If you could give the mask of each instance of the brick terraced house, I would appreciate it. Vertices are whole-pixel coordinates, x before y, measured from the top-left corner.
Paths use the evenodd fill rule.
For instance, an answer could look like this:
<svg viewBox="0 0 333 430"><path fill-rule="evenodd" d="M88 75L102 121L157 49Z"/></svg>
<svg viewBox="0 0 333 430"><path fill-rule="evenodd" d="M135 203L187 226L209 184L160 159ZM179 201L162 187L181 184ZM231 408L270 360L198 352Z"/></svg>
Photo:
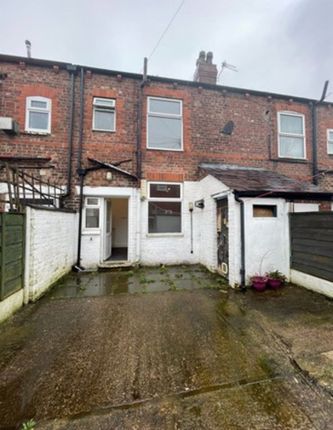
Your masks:
<svg viewBox="0 0 333 430"><path fill-rule="evenodd" d="M44 194L47 181L57 184L61 193L61 206L80 210L78 257L77 266L91 268L139 263L158 264L200 263L227 276L231 285L245 283L249 275L259 271L277 269L289 276L289 238L288 213L300 211L331 210L333 186L333 104L323 101L216 85L217 71L210 53L200 52L193 81L188 81L128 73L37 59L0 55L0 161L3 168L0 189L4 201L9 199L5 170L11 167L40 178L44 184L40 188ZM36 197L23 196L21 191L20 198L35 204Z"/></svg>

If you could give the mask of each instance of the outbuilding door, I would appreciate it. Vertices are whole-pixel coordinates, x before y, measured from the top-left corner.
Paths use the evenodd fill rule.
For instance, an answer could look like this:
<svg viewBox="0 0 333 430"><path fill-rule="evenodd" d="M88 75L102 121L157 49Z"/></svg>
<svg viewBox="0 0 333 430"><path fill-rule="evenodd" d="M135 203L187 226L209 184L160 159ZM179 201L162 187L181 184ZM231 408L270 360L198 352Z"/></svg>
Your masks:
<svg viewBox="0 0 333 430"><path fill-rule="evenodd" d="M223 276L228 277L229 268L228 253L229 242L228 239L228 203L227 199L217 200L217 260L218 270Z"/></svg>

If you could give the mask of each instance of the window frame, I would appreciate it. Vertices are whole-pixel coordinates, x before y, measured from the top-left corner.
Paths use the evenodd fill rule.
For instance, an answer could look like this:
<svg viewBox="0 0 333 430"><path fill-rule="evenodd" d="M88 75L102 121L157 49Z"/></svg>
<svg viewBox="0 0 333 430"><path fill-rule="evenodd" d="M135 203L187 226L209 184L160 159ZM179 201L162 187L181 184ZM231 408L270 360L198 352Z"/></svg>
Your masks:
<svg viewBox="0 0 333 430"><path fill-rule="evenodd" d="M28 132L42 134L51 134L52 104L52 100L49 98L41 96L27 96L26 99L25 123L25 131ZM44 113L48 113L48 125L47 129L33 128L29 126L30 112ZM43 102L47 102L47 108L40 108L32 107L31 104L32 101Z"/></svg>
<svg viewBox="0 0 333 430"><path fill-rule="evenodd" d="M147 111L146 128L147 132L146 133L146 148L150 150L156 150L167 151L180 152L184 151L183 138L183 101L180 99L152 96L147 96ZM171 118L172 119L180 119L181 123L181 145L179 149L168 148L164 148L149 146L149 117ZM158 100L176 102L180 102L180 114L168 114L162 113L150 112L150 100Z"/></svg>
<svg viewBox="0 0 333 430"><path fill-rule="evenodd" d="M183 183L179 182L170 182L152 181L147 182L148 189L147 198L147 232L148 236L161 236L159 235L166 236L183 236L183 212L182 214L183 206ZM180 232L149 232L149 202L180 202ZM174 197L170 198L162 197L151 197L150 192L150 184L167 185L179 185L180 189L180 197Z"/></svg>
<svg viewBox="0 0 333 430"><path fill-rule="evenodd" d="M115 133L116 131L116 98L104 97L100 97L94 96L92 106L93 110L92 121L92 131L98 131L111 133ZM96 128L95 123L95 114L96 110L100 111L113 112L114 114L114 126L112 130L108 129ZM114 102L114 107L103 106L102 104L95 103L96 98L97 99L104 100L113 100Z"/></svg>
<svg viewBox="0 0 333 430"><path fill-rule="evenodd" d="M305 160L307 159L306 146L306 139L305 120L305 116L306 115L295 112L289 111L279 111L277 115L278 123L278 157L288 159ZM281 147L280 140L281 136L287 137L291 137L302 138L303 140L303 157L297 157L281 155ZM281 131L281 115L297 117L302 118L302 122L303 134L287 133Z"/></svg>
<svg viewBox="0 0 333 430"><path fill-rule="evenodd" d="M329 144L333 145L333 139L331 140L329 139L330 131L333 135L333 129L327 129L327 154L329 155L333 155L333 149L330 153L329 148Z"/></svg>
<svg viewBox="0 0 333 430"><path fill-rule="evenodd" d="M94 232L99 233L101 228L101 212L102 214L101 207L101 200L99 197L93 196L85 196L83 212L83 230L86 232L92 233ZM88 209L98 209L99 213L99 216L98 221L99 219L98 227L87 227L87 219L86 210ZM88 204L88 199L91 199L89 198L97 199L97 204Z"/></svg>

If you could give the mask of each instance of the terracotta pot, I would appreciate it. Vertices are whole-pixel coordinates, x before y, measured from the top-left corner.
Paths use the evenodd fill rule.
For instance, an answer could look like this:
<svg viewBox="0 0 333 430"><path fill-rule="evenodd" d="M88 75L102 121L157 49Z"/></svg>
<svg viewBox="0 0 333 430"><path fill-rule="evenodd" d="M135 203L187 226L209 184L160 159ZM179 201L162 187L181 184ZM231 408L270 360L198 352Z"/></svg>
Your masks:
<svg viewBox="0 0 333 430"><path fill-rule="evenodd" d="M275 279L269 278L268 280L268 284L270 288L275 289L277 289L281 287L282 283L283 282L279 279Z"/></svg>
<svg viewBox="0 0 333 430"><path fill-rule="evenodd" d="M266 287L267 283L267 277L259 276L258 276L251 278L252 286L256 291L264 291Z"/></svg>

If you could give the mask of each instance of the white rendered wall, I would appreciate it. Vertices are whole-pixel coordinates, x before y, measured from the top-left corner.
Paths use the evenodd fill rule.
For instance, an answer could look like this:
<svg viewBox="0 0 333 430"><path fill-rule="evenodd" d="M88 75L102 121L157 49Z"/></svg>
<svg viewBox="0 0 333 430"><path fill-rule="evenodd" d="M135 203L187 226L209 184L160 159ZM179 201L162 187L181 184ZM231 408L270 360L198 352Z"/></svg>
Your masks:
<svg viewBox="0 0 333 430"><path fill-rule="evenodd" d="M193 218L193 253L191 253L191 217L189 209L189 202L195 202L198 188L198 182L183 182L183 189L182 212L182 233L172 233L148 234L148 200L144 199L141 203L141 262L146 265L171 264L191 264L198 263L200 258L199 234L201 225L194 213L200 209L194 209Z"/></svg>
<svg viewBox="0 0 333 430"><path fill-rule="evenodd" d="M245 206L245 253L246 275L246 281L248 281L248 277L258 273L263 275L266 271L278 270L289 278L289 274L290 270L289 263L290 248L289 243L289 222L288 213L289 205L284 199L256 198L244 198ZM277 205L277 217L253 217L253 204L264 205L264 204L273 205Z"/></svg>
<svg viewBox="0 0 333 430"><path fill-rule="evenodd" d="M140 194L136 188L124 187L94 187L86 186L83 190L84 197L97 197L101 199L100 214L100 228L93 231L82 229L81 262L82 266L88 269L96 269L103 260L103 239L104 199L123 198L128 200L128 259L130 263L135 263L139 261L137 237L139 229L138 225L139 219L137 208L140 201Z"/></svg>
<svg viewBox="0 0 333 430"><path fill-rule="evenodd" d="M7 298L2 301L0 301L0 323L7 319L8 318L18 310L23 304L23 289L22 289L17 292L11 295Z"/></svg>
<svg viewBox="0 0 333 430"><path fill-rule="evenodd" d="M333 283L327 280L321 279L311 275L303 273L293 269L291 269L290 274L290 280L294 283L301 286L313 291L323 294L329 297L333 298Z"/></svg>
<svg viewBox="0 0 333 430"><path fill-rule="evenodd" d="M217 266L217 231L216 218L217 216L216 201L213 196L217 194L224 194L227 198L228 192L228 188L215 178L209 175L207 176L198 183L198 188L196 200L204 199L204 209L195 208L195 215L198 220L199 248L199 259L200 263L206 266L210 270L216 270Z"/></svg>
<svg viewBox="0 0 333 430"><path fill-rule="evenodd" d="M76 259L77 237L77 228L78 214L56 210L36 209L28 207L26 214L26 222L27 226L26 239L25 295L25 301L31 300L35 300L41 295L56 281L70 270Z"/></svg>
<svg viewBox="0 0 333 430"><path fill-rule="evenodd" d="M294 213L303 212L315 212L319 211L319 204L315 203L290 203L290 212L296 212Z"/></svg>

